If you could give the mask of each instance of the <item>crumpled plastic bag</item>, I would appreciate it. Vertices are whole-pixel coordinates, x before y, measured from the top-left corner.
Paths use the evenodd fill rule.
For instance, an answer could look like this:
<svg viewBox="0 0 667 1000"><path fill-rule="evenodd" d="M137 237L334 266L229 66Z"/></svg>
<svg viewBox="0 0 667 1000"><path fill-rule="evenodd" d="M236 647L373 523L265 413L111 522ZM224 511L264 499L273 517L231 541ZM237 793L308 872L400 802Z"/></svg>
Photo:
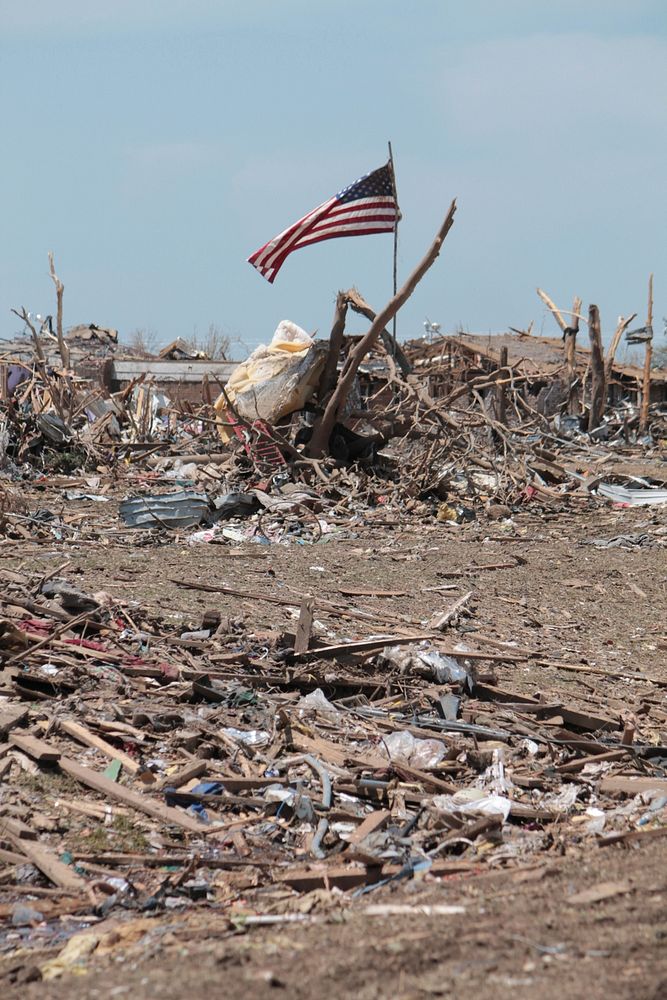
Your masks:
<svg viewBox="0 0 667 1000"><path fill-rule="evenodd" d="M263 747L268 745L271 740L270 734L264 730L240 730L234 727L227 727L222 730L223 733L245 746L250 747Z"/></svg>
<svg viewBox="0 0 667 1000"><path fill-rule="evenodd" d="M383 738L377 749L388 753L390 759L399 763L403 763L420 770L437 766L443 759L447 752L447 747L443 742L433 739L422 740L414 737L409 731L395 731Z"/></svg>
<svg viewBox="0 0 667 1000"><path fill-rule="evenodd" d="M543 794L539 800L539 807L545 809L558 813L569 813L573 807L581 791L581 787L575 784L565 785L558 793L551 792Z"/></svg>
<svg viewBox="0 0 667 1000"><path fill-rule="evenodd" d="M307 695L302 697L296 705L297 713L300 717L308 713L314 713L329 721L335 722L340 719L340 711L326 697L319 687Z"/></svg>
<svg viewBox="0 0 667 1000"><path fill-rule="evenodd" d="M269 346L261 345L254 350L247 360L239 364L225 386L225 393L216 400L215 409L226 420L228 398L241 418L251 422L258 419L273 424L282 417L302 408L316 390L325 361L327 347L324 342L315 342L311 336L291 321L283 320L278 326ZM221 424L217 429L224 442L228 441L231 435L228 427Z"/></svg>
<svg viewBox="0 0 667 1000"><path fill-rule="evenodd" d="M440 795L433 798L432 803L436 808L447 813L457 813L475 816L490 816L501 815L504 823L508 819L511 809L511 801L506 797L495 794L485 794L479 789L465 789L453 795Z"/></svg>
<svg viewBox="0 0 667 1000"><path fill-rule="evenodd" d="M471 691L474 684L472 678L466 669L454 659L441 653L434 649L396 646L386 646L380 655L380 661L399 669L400 673L407 676L417 676L443 684L465 685Z"/></svg>

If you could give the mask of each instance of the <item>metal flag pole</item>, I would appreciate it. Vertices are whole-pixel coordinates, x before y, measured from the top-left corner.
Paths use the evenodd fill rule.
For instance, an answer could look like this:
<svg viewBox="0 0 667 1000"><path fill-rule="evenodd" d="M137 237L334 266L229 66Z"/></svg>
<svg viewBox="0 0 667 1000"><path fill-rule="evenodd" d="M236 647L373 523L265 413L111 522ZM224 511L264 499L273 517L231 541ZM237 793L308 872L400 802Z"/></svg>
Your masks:
<svg viewBox="0 0 667 1000"><path fill-rule="evenodd" d="M391 141L388 141L389 161L392 182L393 192L396 205L396 219L394 227L393 266L393 295L395 296L397 292L397 262L398 240L398 224L401 218L398 203L393 156ZM396 355L397 333L397 319L395 313L392 322L392 332L393 352L394 356Z"/></svg>

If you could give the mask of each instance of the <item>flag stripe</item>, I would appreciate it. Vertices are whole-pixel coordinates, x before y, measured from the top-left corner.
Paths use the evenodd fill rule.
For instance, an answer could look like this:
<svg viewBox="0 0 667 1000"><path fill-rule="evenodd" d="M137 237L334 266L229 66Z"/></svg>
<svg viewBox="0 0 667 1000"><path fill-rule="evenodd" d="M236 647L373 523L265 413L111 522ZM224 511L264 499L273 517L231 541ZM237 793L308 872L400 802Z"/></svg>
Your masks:
<svg viewBox="0 0 667 1000"><path fill-rule="evenodd" d="M372 224L359 225L358 223L352 221L345 225L339 225L327 227L323 226L319 227L299 240L293 249L297 249L308 243L315 242L319 239L325 239L340 234L341 236L350 234L359 235L365 232L389 232L393 231L393 223L389 224L385 221L376 221Z"/></svg>
<svg viewBox="0 0 667 1000"><path fill-rule="evenodd" d="M376 224L390 223L390 229L393 229L395 216L384 213L370 217L365 213L359 216L352 214L341 220L332 220L328 218L321 221L303 235L308 237L312 232L317 232L323 229L328 229L339 227L342 229L351 224L358 227L363 224L367 224L370 228L375 228ZM297 246L300 241L302 237L297 242Z"/></svg>
<svg viewBox="0 0 667 1000"><path fill-rule="evenodd" d="M342 231L339 229L306 239L298 245L295 249L331 239L341 237L364 235L371 235L375 233L380 233L393 232L393 226L370 230L366 227L360 228L349 227L349 229Z"/></svg>
<svg viewBox="0 0 667 1000"><path fill-rule="evenodd" d="M359 213L347 212L339 222L330 218L328 212L325 217L314 220L291 239L283 244L276 241L272 255L257 265L261 274L266 269L274 268L277 272L291 252L301 247L321 240L334 238L338 235L361 235L377 232L393 232L396 219L396 213L387 214L385 209L380 218L374 217L369 218L367 210ZM349 231L352 224L353 232Z"/></svg>
<svg viewBox="0 0 667 1000"><path fill-rule="evenodd" d="M391 168L388 164L363 177L314 209L253 253L248 260L269 282L273 282L288 255L295 250L328 239L394 231L398 217L398 211Z"/></svg>
<svg viewBox="0 0 667 1000"><path fill-rule="evenodd" d="M359 227L353 225L342 227L335 227L328 231L324 230L317 233L307 234L275 261L272 269L275 269L276 274L289 254L303 247L334 238L351 236L370 235L377 233L393 232L394 225L383 224L377 228L371 228L367 226Z"/></svg>
<svg viewBox="0 0 667 1000"><path fill-rule="evenodd" d="M268 251L258 263L264 266L272 266L273 258L277 255L281 255L285 249L291 247L298 238L306 232L321 219L326 217L331 208L337 204L336 199L330 199L294 224L267 245Z"/></svg>
<svg viewBox="0 0 667 1000"><path fill-rule="evenodd" d="M335 202L327 214L338 216L347 212L361 212L377 210L384 211L389 211L396 215L395 202L393 199L384 199L375 198L371 199L361 199L351 202L341 204Z"/></svg>
<svg viewBox="0 0 667 1000"><path fill-rule="evenodd" d="M330 201L322 204L274 238L252 256L255 260L251 261L261 266L266 264L268 258L276 247L289 245L293 236L297 235L305 229L311 221L315 220L321 216L331 205L335 204L335 199L330 199Z"/></svg>

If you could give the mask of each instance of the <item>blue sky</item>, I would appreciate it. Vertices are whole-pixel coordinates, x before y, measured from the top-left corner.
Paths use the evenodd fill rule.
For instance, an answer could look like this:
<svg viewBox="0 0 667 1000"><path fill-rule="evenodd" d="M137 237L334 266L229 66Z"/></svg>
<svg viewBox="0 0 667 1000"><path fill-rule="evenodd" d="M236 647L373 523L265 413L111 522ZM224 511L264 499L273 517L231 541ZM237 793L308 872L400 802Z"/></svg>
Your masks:
<svg viewBox="0 0 667 1000"><path fill-rule="evenodd" d="M53 311L46 252L52 248L65 286L65 321L155 330L163 343L216 323L251 346L269 338L281 318L327 335L337 290L354 284L377 309L391 295L391 235L332 241L292 254L271 287L244 260L258 246L360 175L384 163L387 138L393 142L401 207L399 277L405 277L424 252L454 195L460 207L440 259L398 317L400 336L420 335L426 314L447 329L499 330L535 321L535 331L556 329L533 291L540 284L566 309L576 293L600 306L606 335L621 314L645 313L647 274L655 272L657 333L667 309L667 4L662 0L467 0L419 0L411 5L393 0L256 0L252 3L215 0L0 0L0 98L5 142L1 162L0 337L19 329L9 307Z"/></svg>

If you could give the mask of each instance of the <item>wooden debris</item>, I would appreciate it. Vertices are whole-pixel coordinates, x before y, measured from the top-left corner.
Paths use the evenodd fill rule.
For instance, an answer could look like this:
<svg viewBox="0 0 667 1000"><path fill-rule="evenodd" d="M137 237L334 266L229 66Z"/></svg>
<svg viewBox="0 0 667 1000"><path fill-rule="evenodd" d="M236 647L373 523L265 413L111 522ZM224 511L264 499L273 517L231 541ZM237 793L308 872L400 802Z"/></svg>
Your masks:
<svg viewBox="0 0 667 1000"><path fill-rule="evenodd" d="M204 828L199 822L180 810L161 804L149 798L114 782L104 776L66 757L60 757L59 766L64 772L88 787L112 799L119 801L137 811L162 821L166 824L178 826L191 832L201 834Z"/></svg>

